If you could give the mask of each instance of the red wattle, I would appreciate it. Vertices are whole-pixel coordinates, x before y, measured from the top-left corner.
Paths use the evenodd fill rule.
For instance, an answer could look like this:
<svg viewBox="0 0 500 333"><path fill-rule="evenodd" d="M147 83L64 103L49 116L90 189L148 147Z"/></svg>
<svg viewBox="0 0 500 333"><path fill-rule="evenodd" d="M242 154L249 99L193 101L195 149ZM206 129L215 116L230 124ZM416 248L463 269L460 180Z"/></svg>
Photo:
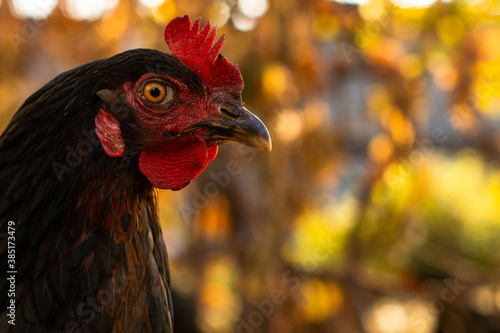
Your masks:
<svg viewBox="0 0 500 333"><path fill-rule="evenodd" d="M189 184L191 180L201 173L208 163L214 159L218 151L217 144L208 148L204 139L193 134L185 136L179 137L162 145L149 148L141 152L139 156L139 169L155 187L162 189L180 190Z"/></svg>

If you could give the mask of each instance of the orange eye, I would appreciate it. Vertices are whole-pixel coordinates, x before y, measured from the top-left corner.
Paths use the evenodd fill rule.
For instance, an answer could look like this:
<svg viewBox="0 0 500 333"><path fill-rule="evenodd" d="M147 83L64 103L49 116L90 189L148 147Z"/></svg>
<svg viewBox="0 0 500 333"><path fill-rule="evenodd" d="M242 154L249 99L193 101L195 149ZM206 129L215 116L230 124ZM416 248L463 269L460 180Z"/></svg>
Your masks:
<svg viewBox="0 0 500 333"><path fill-rule="evenodd" d="M171 99L173 96L173 92L171 88L157 82L149 82L144 88L144 96L149 102L154 103L160 103L164 101L166 96L170 97L167 101Z"/></svg>

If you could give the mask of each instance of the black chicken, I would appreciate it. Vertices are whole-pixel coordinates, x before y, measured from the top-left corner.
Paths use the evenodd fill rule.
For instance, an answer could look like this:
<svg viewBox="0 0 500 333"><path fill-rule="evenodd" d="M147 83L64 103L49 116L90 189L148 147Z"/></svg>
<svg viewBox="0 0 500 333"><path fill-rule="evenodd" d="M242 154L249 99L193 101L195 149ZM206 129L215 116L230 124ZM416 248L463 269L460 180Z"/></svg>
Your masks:
<svg viewBox="0 0 500 333"><path fill-rule="evenodd" d="M173 316L169 287L169 273L166 250L159 224L154 188L178 190L186 186L216 156L218 143L231 140L267 150L271 149L270 137L263 123L244 108L241 99L243 83L239 70L219 53L224 38L214 44L216 31L208 22L200 31L200 18L192 25L186 16L172 20L165 30L165 39L173 55L150 49L137 49L86 64L59 75L27 99L14 116L0 138L0 231L6 235L0 242L2 275L0 279L0 332L171 332Z"/></svg>

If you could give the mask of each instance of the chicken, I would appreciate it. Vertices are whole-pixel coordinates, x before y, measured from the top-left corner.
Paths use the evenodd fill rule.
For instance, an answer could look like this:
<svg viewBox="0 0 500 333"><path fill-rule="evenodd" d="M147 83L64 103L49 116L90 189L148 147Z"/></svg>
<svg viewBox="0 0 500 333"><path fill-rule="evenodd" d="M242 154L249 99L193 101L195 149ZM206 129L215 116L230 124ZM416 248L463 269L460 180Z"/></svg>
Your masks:
<svg viewBox="0 0 500 333"><path fill-rule="evenodd" d="M15 114L0 138L0 229L3 234L0 245L2 275L0 279L0 332L172 332L173 313L169 287L170 278L167 254L158 219L155 188L177 190L184 188L216 157L218 144L231 140L257 148L271 150L270 136L262 121L245 109L241 99L243 82L239 69L220 54L224 36L215 42L216 28L211 28L209 21L201 30L199 17L192 25L188 16L171 20L165 30L165 40L172 54L149 49L130 50L106 59L97 60L60 74L28 98Z"/></svg>

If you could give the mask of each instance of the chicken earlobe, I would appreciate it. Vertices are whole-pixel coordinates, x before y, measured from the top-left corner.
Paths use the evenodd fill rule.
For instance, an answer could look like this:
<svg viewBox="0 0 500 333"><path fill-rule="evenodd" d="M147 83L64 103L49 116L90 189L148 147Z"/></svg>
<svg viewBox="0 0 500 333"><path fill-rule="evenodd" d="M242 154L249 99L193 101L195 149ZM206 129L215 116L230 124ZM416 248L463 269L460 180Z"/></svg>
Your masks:
<svg viewBox="0 0 500 333"><path fill-rule="evenodd" d="M98 114L95 119L96 133L101 143L102 147L108 156L113 158L116 157L121 157L124 155L125 147L121 133L120 126L118 122L115 118L104 111L100 109Z"/></svg>
<svg viewBox="0 0 500 333"><path fill-rule="evenodd" d="M116 118L105 111L101 108L95 118L96 133L101 143L102 147L108 156L114 158L123 156L125 151L125 147L119 123ZM107 89L104 89L97 92L97 94L108 106L115 107L120 103L119 99L117 97L118 94L114 93Z"/></svg>

